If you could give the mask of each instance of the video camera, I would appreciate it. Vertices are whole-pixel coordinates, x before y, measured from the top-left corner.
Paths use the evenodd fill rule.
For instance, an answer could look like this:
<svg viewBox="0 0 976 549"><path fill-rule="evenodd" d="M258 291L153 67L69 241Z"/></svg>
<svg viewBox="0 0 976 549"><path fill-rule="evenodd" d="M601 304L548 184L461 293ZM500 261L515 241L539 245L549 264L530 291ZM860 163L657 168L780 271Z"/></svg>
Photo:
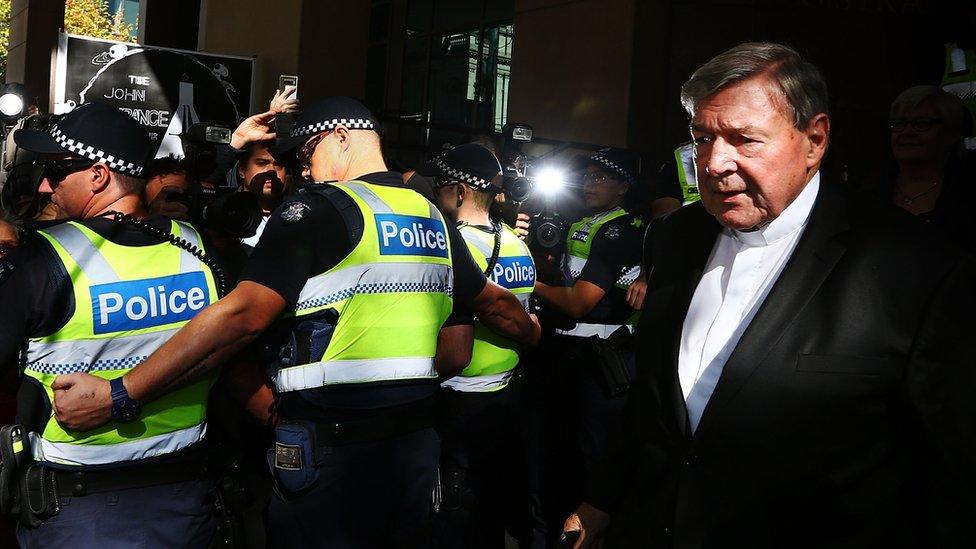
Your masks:
<svg viewBox="0 0 976 549"><path fill-rule="evenodd" d="M515 212L509 215L514 222L514 215L522 208L523 204L538 193L541 197L541 208L535 213L530 215L531 220L529 234L527 240L530 246L545 252L554 252L561 247L568 229L568 221L554 209L552 195L566 184L559 170L535 165L535 159L526 154L523 149L524 145L532 141L533 133L532 127L526 124L508 123L503 128L502 158L503 162L503 192L507 202L513 203Z"/></svg>

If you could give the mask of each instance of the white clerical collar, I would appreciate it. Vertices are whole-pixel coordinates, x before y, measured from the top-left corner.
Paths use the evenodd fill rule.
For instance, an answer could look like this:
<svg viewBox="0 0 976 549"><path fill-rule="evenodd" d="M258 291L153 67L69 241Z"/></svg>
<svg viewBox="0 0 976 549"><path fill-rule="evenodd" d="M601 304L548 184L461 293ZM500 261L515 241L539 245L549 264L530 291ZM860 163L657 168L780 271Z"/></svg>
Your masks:
<svg viewBox="0 0 976 549"><path fill-rule="evenodd" d="M746 245L752 247L767 246L791 235L804 226L808 219L818 194L820 183L819 170L794 200L778 217L760 229L747 232L736 230L729 231L732 237Z"/></svg>

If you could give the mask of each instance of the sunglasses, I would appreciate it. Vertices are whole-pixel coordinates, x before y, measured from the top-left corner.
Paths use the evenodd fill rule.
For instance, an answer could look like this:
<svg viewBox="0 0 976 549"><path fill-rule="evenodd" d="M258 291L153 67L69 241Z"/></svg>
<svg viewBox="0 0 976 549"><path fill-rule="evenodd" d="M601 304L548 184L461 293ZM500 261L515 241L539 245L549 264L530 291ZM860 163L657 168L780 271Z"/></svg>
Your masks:
<svg viewBox="0 0 976 549"><path fill-rule="evenodd" d="M52 159L44 160L42 164L44 177L47 178L53 190L68 176L73 173L87 169L93 166L96 162L92 160L83 158L71 158L67 159Z"/></svg>
<svg viewBox="0 0 976 549"><path fill-rule="evenodd" d="M316 148L321 141L330 131L326 131L311 138L303 145L296 156L297 159L303 171L311 169L311 158Z"/></svg>
<svg viewBox="0 0 976 549"><path fill-rule="evenodd" d="M927 131L937 124L941 123L941 119L926 117L920 117L911 119L899 118L894 118L890 120L888 126L891 131L896 133L903 131L908 125L914 130L920 132Z"/></svg>

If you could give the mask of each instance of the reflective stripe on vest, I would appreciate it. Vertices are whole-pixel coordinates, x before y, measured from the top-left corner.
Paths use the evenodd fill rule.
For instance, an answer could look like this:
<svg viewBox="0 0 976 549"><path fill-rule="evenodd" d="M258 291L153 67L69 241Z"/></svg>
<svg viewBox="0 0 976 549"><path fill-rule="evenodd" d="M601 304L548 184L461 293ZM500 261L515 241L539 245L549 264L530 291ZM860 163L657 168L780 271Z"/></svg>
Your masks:
<svg viewBox="0 0 976 549"><path fill-rule="evenodd" d="M452 309L453 277L449 238L444 220L435 207L415 192L405 188L383 186L355 181L333 184L355 201L363 216L363 234L354 249L332 269L309 279L301 291L294 310L285 316L305 317L327 309L334 309L339 315L335 328L322 356L314 362L281 369L272 376L277 392L295 391L337 384L351 384L410 379L437 379L433 361L438 331Z"/></svg>
<svg viewBox="0 0 976 549"><path fill-rule="evenodd" d="M441 387L450 388L462 392L490 392L497 391L507 386L513 375L513 371L509 370L495 374L491 374L474 376L455 376L446 380L441 383Z"/></svg>
<svg viewBox="0 0 976 549"><path fill-rule="evenodd" d="M578 323L574 328L565 330L559 329L554 329L557 334L578 337L588 337L597 336L601 339L606 339L613 333L623 325L592 324L582 323ZM629 330L633 331L633 326L626 325Z"/></svg>
<svg viewBox="0 0 976 549"><path fill-rule="evenodd" d="M107 380L118 378L143 361L198 312L217 299L216 283L210 270L195 256L167 242L145 246L123 246L107 240L80 223L68 222L38 232L52 246L70 278L74 296L74 310L70 319L54 334L29 340L26 348L24 373L41 383L49 400L53 399L52 383L58 375L83 371ZM121 425L113 422L90 432L65 431L51 416L41 433L32 433L34 459L70 465L100 465L134 460L178 450L199 441L205 431L207 394L215 376L215 372L145 405L137 424ZM201 238L191 226L171 221L171 231L193 245L201 248Z"/></svg>
<svg viewBox="0 0 976 549"><path fill-rule="evenodd" d="M519 346L515 341L498 334L480 322L476 320L471 361L460 374L442 383L446 387L451 387L459 391L482 392L498 390L506 385L519 361ZM499 236L501 240L498 257L490 275L491 279L514 294L528 311L530 297L535 285L535 265L528 247L510 227L502 226ZM473 226L462 224L459 229L476 263L484 272L494 251L495 233Z"/></svg>
<svg viewBox="0 0 976 549"><path fill-rule="evenodd" d="M68 443L52 442L43 438L36 433L29 433L33 457L36 461L75 466L101 465L131 461L159 456L179 451L203 440L206 433L206 423L201 423L193 427L164 434L110 445L83 445Z"/></svg>

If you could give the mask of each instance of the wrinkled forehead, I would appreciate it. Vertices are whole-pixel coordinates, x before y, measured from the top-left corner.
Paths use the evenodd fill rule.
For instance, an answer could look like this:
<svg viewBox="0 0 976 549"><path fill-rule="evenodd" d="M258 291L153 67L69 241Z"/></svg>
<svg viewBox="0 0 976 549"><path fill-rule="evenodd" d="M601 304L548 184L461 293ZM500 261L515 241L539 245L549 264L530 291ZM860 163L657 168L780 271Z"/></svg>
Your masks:
<svg viewBox="0 0 976 549"><path fill-rule="evenodd" d="M760 75L755 77L732 83L700 101L696 106L695 113L691 121L691 129L702 128L739 130L782 122L793 124L793 115L786 97L775 81L766 76Z"/></svg>
<svg viewBox="0 0 976 549"><path fill-rule="evenodd" d="M935 105L930 101L924 100L916 104L909 104L895 105L892 111L892 115L896 117L909 118L939 118L941 114Z"/></svg>

